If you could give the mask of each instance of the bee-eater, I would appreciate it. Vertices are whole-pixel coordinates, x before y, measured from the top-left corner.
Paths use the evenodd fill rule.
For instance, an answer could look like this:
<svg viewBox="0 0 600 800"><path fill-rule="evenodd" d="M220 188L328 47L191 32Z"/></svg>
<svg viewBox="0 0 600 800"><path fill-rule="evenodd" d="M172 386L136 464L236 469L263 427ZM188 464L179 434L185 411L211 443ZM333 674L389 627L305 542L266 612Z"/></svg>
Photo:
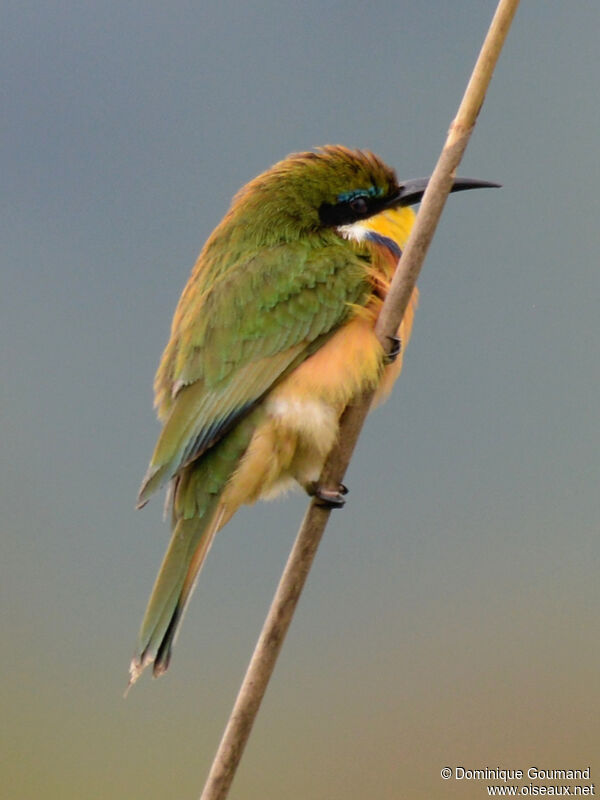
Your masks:
<svg viewBox="0 0 600 800"><path fill-rule="evenodd" d="M329 145L316 151L290 155L243 187L202 250L176 309L169 339L155 378L155 405L163 426L137 501L141 508L155 491L168 482L173 534L149 600L130 667L130 684L152 663L155 677L167 670L175 636L201 567L215 536L242 504L271 497L295 483L332 506L342 506L345 487L334 493L316 483L325 459L336 441L340 416L346 405L367 388L376 388L376 400L385 395L400 372L404 349L410 335L418 295L415 290L394 344L397 358L388 358L374 333L375 322L415 216L410 206L421 200L428 179L398 181L394 171L370 152ZM495 185L486 182L456 179L452 191Z"/></svg>

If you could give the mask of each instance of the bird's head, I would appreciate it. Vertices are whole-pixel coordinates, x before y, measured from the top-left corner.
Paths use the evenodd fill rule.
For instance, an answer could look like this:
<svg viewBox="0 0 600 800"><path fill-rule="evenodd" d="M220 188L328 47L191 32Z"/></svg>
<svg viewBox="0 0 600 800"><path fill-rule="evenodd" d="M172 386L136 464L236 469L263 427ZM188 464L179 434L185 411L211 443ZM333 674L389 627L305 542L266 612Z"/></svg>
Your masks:
<svg viewBox="0 0 600 800"><path fill-rule="evenodd" d="M335 227L368 217L385 208L398 191L398 184L394 170L368 151L351 150L342 146L326 146L315 151L292 154L249 182L234 198L232 212L237 215L251 213L255 221L288 239L324 228Z"/></svg>
<svg viewBox="0 0 600 800"><path fill-rule="evenodd" d="M369 218L389 208L412 205L420 202L429 179L398 181L395 171L368 150L352 150L339 145L329 145L314 151L292 154L252 180L238 192L224 221L226 227L245 228L248 234L255 235L262 245L284 240L288 241L315 232L340 229ZM484 182L457 178L451 191L497 185Z"/></svg>

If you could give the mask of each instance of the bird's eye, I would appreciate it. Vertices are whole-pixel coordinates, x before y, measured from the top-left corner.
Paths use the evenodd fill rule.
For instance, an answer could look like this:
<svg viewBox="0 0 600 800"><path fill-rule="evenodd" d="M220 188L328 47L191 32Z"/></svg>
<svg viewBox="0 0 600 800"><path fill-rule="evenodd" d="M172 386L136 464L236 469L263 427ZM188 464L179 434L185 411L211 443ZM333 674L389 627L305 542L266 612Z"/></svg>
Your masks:
<svg viewBox="0 0 600 800"><path fill-rule="evenodd" d="M353 212L360 215L368 213L368 203L364 197L357 197L349 201L349 206Z"/></svg>

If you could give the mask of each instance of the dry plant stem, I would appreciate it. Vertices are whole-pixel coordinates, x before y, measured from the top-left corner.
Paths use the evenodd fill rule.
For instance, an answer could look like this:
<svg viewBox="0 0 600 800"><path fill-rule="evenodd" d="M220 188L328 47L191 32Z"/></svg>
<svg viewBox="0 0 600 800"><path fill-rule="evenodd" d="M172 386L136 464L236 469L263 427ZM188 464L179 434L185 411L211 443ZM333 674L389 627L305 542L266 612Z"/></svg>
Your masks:
<svg viewBox="0 0 600 800"><path fill-rule="evenodd" d="M291 552L214 760L200 800L222 800L226 798L250 732L330 513L313 500L309 506ZM401 259L376 325L376 334L387 351L389 345L388 336L392 336L398 328L414 287L453 181L454 173L460 161L475 123L500 52L520 0L500 0L458 112L450 128L447 140L425 193L413 230ZM372 399L372 394L366 394L356 403L347 408L341 420L339 440L324 466L319 482L321 486L337 488L345 473Z"/></svg>

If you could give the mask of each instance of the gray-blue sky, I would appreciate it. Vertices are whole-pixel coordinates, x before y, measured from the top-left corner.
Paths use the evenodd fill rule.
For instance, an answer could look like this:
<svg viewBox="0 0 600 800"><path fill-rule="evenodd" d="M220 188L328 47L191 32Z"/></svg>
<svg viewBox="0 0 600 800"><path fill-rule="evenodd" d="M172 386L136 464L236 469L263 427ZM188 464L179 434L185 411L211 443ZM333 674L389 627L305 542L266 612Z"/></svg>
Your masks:
<svg viewBox="0 0 600 800"><path fill-rule="evenodd" d="M241 184L289 152L331 142L371 148L409 178L431 171L495 5L490 2L301 3L6 3L2 15L3 96L0 333L3 664L2 693L11 725L5 729L11 797L129 797L196 796L306 501L300 496L242 511L218 538L198 587L167 678L140 684L125 703L120 699L133 640L168 534L157 502L136 514L133 501L158 429L152 414L151 382L177 299L200 246ZM388 404L370 420L348 477L351 509L335 517L327 534L231 797L481 796L482 786L440 784L439 769L460 759L468 766L518 766L535 757L545 767L593 765L599 749L597 662L599 481L598 229L598 3L532 0L519 10L461 173L501 181L503 190L452 197L420 280L422 299L402 378Z"/></svg>

